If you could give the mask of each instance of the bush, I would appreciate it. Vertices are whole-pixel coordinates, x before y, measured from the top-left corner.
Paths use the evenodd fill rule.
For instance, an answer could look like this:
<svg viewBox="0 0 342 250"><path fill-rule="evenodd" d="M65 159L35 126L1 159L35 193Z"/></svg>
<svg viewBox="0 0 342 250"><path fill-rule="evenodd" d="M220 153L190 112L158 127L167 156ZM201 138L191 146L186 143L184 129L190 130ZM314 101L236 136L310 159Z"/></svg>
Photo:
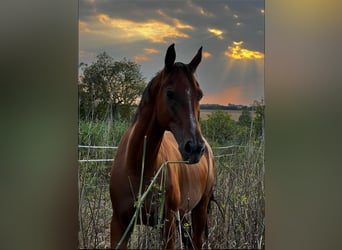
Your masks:
<svg viewBox="0 0 342 250"><path fill-rule="evenodd" d="M232 120L230 115L225 112L221 110L217 110L208 115L208 119L206 120L200 120L202 132L205 138L209 141L213 143L220 144L222 144L228 141L232 141L234 133L233 133L235 122Z"/></svg>

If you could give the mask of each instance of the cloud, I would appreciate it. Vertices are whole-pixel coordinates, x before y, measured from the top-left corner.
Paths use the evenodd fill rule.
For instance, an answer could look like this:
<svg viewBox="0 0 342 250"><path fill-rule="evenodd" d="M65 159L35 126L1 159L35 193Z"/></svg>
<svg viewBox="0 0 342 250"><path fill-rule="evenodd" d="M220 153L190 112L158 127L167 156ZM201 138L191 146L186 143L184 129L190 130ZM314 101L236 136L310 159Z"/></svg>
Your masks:
<svg viewBox="0 0 342 250"><path fill-rule="evenodd" d="M96 55L100 51L105 51L116 59L123 58L130 58L142 65L141 72L148 79L154 77L156 70L160 68L167 46L172 43L176 43L177 60L186 61L192 58L197 48L203 45L203 64L196 74L205 94L212 94L213 102L219 98L219 103L239 103L238 90L231 90L222 94L226 87L253 83L256 87L252 90L246 89L251 94L243 98L253 100L262 94L263 79L263 59L259 60L258 56L264 59L264 12L264 3L260 1L212 1L162 1L158 4L154 1L97 1L93 4L85 3L92 0L80 1L79 11L80 15L79 27L80 61L87 63L93 61L95 57L87 53L92 52ZM238 41L244 41L240 45ZM236 23L241 23L238 27ZM232 43L237 40L237 44Z"/></svg>
<svg viewBox="0 0 342 250"><path fill-rule="evenodd" d="M143 40L147 40L153 43L167 43L166 39L179 37L182 38L187 38L190 36L180 30L187 29L192 29L192 26L183 23L176 19L172 21L174 21L174 25L169 24L159 20L150 19L145 21L136 21L120 18L112 18L105 14L100 14L95 17L94 23L90 23L80 22L80 32L90 32L93 30L88 26L94 25L94 30L98 30L95 33L107 36L111 36L114 39L125 39L129 41Z"/></svg>
<svg viewBox="0 0 342 250"><path fill-rule="evenodd" d="M203 52L202 54L203 58L207 58L211 57L211 53L207 52Z"/></svg>
<svg viewBox="0 0 342 250"><path fill-rule="evenodd" d="M237 42L234 41L232 45L227 47L227 49L224 53L227 57L238 60L251 60L262 59L264 58L264 54L258 51L254 51L243 48L242 49L243 41Z"/></svg>
<svg viewBox="0 0 342 250"><path fill-rule="evenodd" d="M156 54L160 51L154 48L144 48L144 52L143 54L139 54L134 56L134 61L136 62L140 62L149 61L150 59L151 58L147 56L153 54Z"/></svg>
<svg viewBox="0 0 342 250"><path fill-rule="evenodd" d="M219 29L209 28L208 27L208 31L213 34L217 37L222 40L223 38L222 33L223 35L223 31Z"/></svg>
<svg viewBox="0 0 342 250"><path fill-rule="evenodd" d="M157 12L159 15L167 19L172 21L176 27L176 28L181 29L192 29L190 30L194 29L193 26L183 23L178 19L177 18L173 18L169 16L162 11L163 10L158 9Z"/></svg>
<svg viewBox="0 0 342 250"><path fill-rule="evenodd" d="M176 26L176 28L183 29L189 29L193 30L194 29L193 26L186 24L182 23L181 21L177 19L173 19L173 21Z"/></svg>
<svg viewBox="0 0 342 250"><path fill-rule="evenodd" d="M80 21L79 22L79 31L84 33L88 33L93 32L88 26L86 22Z"/></svg>
<svg viewBox="0 0 342 250"><path fill-rule="evenodd" d="M134 56L134 60L135 62L139 62L148 61L150 58L147 56L143 54L139 54L139 55Z"/></svg>
<svg viewBox="0 0 342 250"><path fill-rule="evenodd" d="M158 52L160 51L154 48L145 48L143 49L144 53L140 54L134 56L134 61L137 62L142 62L149 61L150 59L150 57L148 55L160 53Z"/></svg>
<svg viewBox="0 0 342 250"><path fill-rule="evenodd" d="M188 1L187 3L190 8L194 10L194 11L202 16L209 17L211 17L215 16L211 13L212 12L206 11L201 7L197 5L195 5L192 1Z"/></svg>
<svg viewBox="0 0 342 250"><path fill-rule="evenodd" d="M94 58L96 57L96 53L94 52L87 51L83 50L79 50L79 57L82 58Z"/></svg>
<svg viewBox="0 0 342 250"><path fill-rule="evenodd" d="M160 51L154 48L144 48L144 52L148 54L155 54L159 52Z"/></svg>

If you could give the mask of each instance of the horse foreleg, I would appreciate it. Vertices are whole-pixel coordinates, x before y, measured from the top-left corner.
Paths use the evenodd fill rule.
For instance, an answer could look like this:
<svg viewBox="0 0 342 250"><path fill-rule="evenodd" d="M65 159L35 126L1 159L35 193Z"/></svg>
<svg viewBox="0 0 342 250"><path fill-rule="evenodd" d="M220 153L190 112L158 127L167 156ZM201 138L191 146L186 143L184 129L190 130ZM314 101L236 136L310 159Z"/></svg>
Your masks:
<svg viewBox="0 0 342 250"><path fill-rule="evenodd" d="M203 198L202 199L198 205L192 210L191 214L192 220L193 238L193 242L196 249L201 249L203 241L202 238L206 226L207 220L207 208L209 201L209 199Z"/></svg>
<svg viewBox="0 0 342 250"><path fill-rule="evenodd" d="M120 241L124 233L125 229L126 228L122 228L115 214L113 214L111 222L111 248L114 249L118 246L117 245ZM121 249L127 249L128 240L130 235L130 231L128 234L122 242L120 246L118 247Z"/></svg>

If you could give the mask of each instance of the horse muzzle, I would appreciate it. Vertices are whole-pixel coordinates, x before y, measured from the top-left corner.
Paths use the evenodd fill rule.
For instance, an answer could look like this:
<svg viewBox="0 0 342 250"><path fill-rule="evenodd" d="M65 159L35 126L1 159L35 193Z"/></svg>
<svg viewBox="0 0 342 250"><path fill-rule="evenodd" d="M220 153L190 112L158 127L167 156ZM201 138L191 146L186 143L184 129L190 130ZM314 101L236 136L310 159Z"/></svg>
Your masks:
<svg viewBox="0 0 342 250"><path fill-rule="evenodd" d="M185 142L179 149L181 153L183 160L189 162L189 164L193 164L198 163L203 154L205 149L205 145L204 141L200 140L198 141L191 140L189 140Z"/></svg>

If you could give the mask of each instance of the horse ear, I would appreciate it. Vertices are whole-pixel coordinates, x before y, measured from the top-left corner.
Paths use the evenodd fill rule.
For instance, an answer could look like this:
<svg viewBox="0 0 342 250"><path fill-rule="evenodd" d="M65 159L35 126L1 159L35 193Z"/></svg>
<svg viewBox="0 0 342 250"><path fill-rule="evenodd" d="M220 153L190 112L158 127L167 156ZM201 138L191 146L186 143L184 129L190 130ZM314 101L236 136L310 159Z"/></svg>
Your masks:
<svg viewBox="0 0 342 250"><path fill-rule="evenodd" d="M189 64L190 67L193 72L194 72L201 61L202 55L202 46L201 46L197 53L190 63Z"/></svg>
<svg viewBox="0 0 342 250"><path fill-rule="evenodd" d="M175 47L174 49L175 44L174 43L170 45L167 50L165 58L165 65L166 69L170 70L172 67L175 61L176 56Z"/></svg>

